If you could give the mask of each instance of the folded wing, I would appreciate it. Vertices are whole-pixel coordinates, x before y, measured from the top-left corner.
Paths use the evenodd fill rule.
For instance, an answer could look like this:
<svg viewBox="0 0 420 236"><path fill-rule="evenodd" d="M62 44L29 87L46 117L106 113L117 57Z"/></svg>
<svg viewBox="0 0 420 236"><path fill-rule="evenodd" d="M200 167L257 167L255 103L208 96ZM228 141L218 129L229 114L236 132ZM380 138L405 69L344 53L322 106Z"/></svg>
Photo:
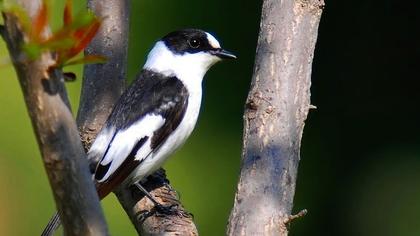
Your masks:
<svg viewBox="0 0 420 236"><path fill-rule="evenodd" d="M166 77L158 73L146 70L143 70L139 76L121 97L114 108L104 127L98 135L89 152L90 157L100 157L100 162L96 168L95 175L99 196L103 198L128 177L130 173L159 148L177 127L181 121L185 113L188 102L188 93L182 82L175 77Z"/></svg>

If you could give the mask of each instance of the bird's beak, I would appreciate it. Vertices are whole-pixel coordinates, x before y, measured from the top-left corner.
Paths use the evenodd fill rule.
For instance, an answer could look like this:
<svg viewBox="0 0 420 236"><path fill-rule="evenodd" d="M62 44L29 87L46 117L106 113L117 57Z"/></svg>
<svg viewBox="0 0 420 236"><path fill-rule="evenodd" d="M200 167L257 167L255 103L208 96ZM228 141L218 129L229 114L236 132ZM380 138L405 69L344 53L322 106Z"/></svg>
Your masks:
<svg viewBox="0 0 420 236"><path fill-rule="evenodd" d="M237 57L232 53L226 50L219 48L221 49L216 49L211 51L212 54L222 59L236 59Z"/></svg>

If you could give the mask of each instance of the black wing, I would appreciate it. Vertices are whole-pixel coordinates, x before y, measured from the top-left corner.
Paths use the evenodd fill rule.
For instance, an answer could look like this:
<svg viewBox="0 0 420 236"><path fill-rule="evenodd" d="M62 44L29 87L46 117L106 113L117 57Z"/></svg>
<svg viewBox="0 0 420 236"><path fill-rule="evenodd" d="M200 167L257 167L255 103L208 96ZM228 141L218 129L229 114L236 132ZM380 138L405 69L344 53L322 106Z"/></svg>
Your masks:
<svg viewBox="0 0 420 236"><path fill-rule="evenodd" d="M188 102L188 92L182 82L175 77L167 77L155 72L143 69L139 76L121 97L114 108L103 129L98 135L89 152L90 155L99 155L101 159L96 169L95 176L97 183L98 191L101 198L105 196L114 189L114 187L124 181L128 176L151 152L156 151L159 147L167 138L179 125L185 113Z"/></svg>

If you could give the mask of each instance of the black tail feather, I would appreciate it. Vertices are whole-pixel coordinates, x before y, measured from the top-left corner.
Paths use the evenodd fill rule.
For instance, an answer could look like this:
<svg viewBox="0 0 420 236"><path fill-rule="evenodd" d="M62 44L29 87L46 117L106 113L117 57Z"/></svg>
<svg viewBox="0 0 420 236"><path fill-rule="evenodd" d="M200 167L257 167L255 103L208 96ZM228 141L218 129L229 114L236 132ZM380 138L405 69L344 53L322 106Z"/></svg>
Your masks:
<svg viewBox="0 0 420 236"><path fill-rule="evenodd" d="M52 217L43 231L41 235L42 236L52 236L54 233L58 228L61 224L60 218L58 212L56 212Z"/></svg>

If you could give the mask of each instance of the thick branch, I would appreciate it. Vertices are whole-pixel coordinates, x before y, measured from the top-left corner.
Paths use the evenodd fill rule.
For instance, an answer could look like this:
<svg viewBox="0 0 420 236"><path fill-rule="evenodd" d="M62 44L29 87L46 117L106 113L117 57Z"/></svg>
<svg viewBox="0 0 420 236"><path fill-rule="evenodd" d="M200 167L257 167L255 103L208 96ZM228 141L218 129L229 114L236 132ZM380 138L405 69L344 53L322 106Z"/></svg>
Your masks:
<svg viewBox="0 0 420 236"><path fill-rule="evenodd" d="M161 169L148 178L146 183L143 185L151 194L156 199L162 204L166 206L173 206L181 213L178 215L164 215L156 212L153 203L142 194L139 190L134 187L128 189L124 188L116 190L116 194L130 218L139 234L143 236L160 235L177 235L194 236L198 235L196 227L190 214L186 212L182 205L180 203L178 194L169 186L169 182L166 177L164 169Z"/></svg>
<svg viewBox="0 0 420 236"><path fill-rule="evenodd" d="M127 64L129 21L129 0L114 1L112 0L88 0L88 6L98 17L103 19L100 29L85 51L85 55L99 55L107 57L107 63L103 64L93 64L85 65L84 70L83 80L80 103L77 118L77 122L82 139L86 149L88 148L102 127L110 113L113 106L124 90L125 86L126 68Z"/></svg>
<svg viewBox="0 0 420 236"><path fill-rule="evenodd" d="M300 151L301 138L306 117L310 108L310 80L312 59L317 35L318 25L324 4L323 0L287 0L281 1L265 0L263 4L260 33L259 37L253 78L246 105L245 116L243 150L241 172L233 209L229 220L228 235L287 235L288 231L286 225L292 210Z"/></svg>
<svg viewBox="0 0 420 236"><path fill-rule="evenodd" d="M84 77L80 106L77 121L83 142L86 150L88 149L109 115L113 106L123 91L126 74L128 41L129 17L129 0L120 1L106 0L89 0L88 5L94 12L98 16L102 17L104 20L100 30L85 52L87 54L104 55L108 58L108 62L104 64L85 66ZM150 202L140 194L133 194L133 189L120 188L116 193L120 201L138 232L144 235L151 235L157 232L163 232L181 235L197 235L197 231L192 219L188 214L178 216L172 215L168 215L156 217L155 215L144 220L138 217L143 212L152 209ZM179 205L179 209L183 211L182 207L175 191L168 191L167 181L164 172L160 172L150 177L145 186L152 190L151 194L160 202L164 204L172 204ZM99 160L89 160L95 163Z"/></svg>
<svg viewBox="0 0 420 236"><path fill-rule="evenodd" d="M21 45L28 40L19 23L18 18L10 13L3 13L5 25L4 37L13 63L16 70L41 153L53 192L57 208L63 223L66 235L107 235L107 228L95 189L89 173L88 166L83 148L79 138L77 128L71 113L70 108L62 78L61 71L49 69L55 63L50 53L44 53L35 60L27 59L21 49ZM39 6L40 1L18 1L32 17Z"/></svg>

